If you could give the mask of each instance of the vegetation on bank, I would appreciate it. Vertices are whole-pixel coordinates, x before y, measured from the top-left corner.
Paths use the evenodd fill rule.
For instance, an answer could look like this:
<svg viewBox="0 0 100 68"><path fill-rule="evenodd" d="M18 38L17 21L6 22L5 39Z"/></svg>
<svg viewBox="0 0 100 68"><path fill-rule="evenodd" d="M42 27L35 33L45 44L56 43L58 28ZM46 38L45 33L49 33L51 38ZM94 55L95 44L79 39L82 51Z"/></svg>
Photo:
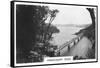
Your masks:
<svg viewBox="0 0 100 68"><path fill-rule="evenodd" d="M16 60L17 58L17 63L21 63L38 62L42 62L45 56L47 56L51 57L55 56L55 53L54 52L57 48L57 46L50 43L48 42L53 39L52 34L57 33L60 31L56 27L51 24L54 19L56 16L56 15L59 11L55 9L54 10L50 10L49 7L45 6L23 5L17 5L16 8L16 27L17 25L16 30L16 49L17 55L15 56L17 56ZM81 33L83 33L83 36L87 36L85 37L89 38L93 45L91 50L88 51L87 57L90 58L95 58L95 20L94 9L92 8L87 8L87 9L89 12L91 17L92 23L89 27L86 28L81 30L77 33L75 34L77 35ZM49 22L44 22L48 19L46 18L50 18ZM77 56L73 58L78 59L76 58L80 59L81 58L82 60L82 57L80 57L78 58Z"/></svg>
<svg viewBox="0 0 100 68"><path fill-rule="evenodd" d="M90 50L89 48L86 56L88 57L86 58L79 57L77 56L73 58L77 59L94 59L95 57L95 25L96 27L95 22L96 24L95 20L96 22L95 15L94 8L87 8L88 12L89 11L92 22L92 24L86 28L83 29L76 33L75 34L77 35L82 33L84 37L85 36L86 37L90 40L92 44L92 48Z"/></svg>
<svg viewBox="0 0 100 68"><path fill-rule="evenodd" d="M41 6L27 5L17 5L16 8L16 34L17 38L16 36L16 42L17 42L16 46L17 50L16 48L17 55L15 56L17 56L16 60L17 58L17 63L22 63L37 62L43 61L43 57L48 56L52 56L50 57L54 56L54 50L58 49L57 48L57 46L53 46L55 45L49 43L49 40L52 40L53 37L52 36L53 33L58 33L59 31L55 26L51 25L52 22L56 16L56 13L58 13L58 10L54 9L55 10L50 10L49 7L45 6ZM45 21L49 18L50 18L49 22L46 23Z"/></svg>

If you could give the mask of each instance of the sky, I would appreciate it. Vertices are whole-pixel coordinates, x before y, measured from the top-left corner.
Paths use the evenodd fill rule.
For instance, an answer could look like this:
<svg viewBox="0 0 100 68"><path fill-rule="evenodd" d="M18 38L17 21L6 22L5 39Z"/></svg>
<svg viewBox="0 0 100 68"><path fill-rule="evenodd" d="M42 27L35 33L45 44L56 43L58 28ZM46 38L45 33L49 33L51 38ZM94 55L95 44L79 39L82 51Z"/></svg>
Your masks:
<svg viewBox="0 0 100 68"><path fill-rule="evenodd" d="M83 7L75 6L59 6L55 5L53 6L49 6L51 10L54 9L60 10L59 11L56 16L52 23L53 24L74 24L78 25L87 24L91 24L92 23L91 18L89 13L86 9L86 7L81 6ZM48 21L48 20L47 19L47 21Z"/></svg>

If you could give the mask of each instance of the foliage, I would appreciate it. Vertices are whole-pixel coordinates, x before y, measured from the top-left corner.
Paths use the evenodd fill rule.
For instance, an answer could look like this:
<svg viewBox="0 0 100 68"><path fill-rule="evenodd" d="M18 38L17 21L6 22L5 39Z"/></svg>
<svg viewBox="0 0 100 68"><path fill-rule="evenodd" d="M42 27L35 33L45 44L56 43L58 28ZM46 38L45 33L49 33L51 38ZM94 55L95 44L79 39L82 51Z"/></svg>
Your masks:
<svg viewBox="0 0 100 68"><path fill-rule="evenodd" d="M17 47L16 45L17 51L17 63L21 63L34 62L38 62L43 61L43 57L45 56L49 56L47 55L48 53L48 49L50 48L54 48L55 50L55 47L49 43L49 40L53 39L52 38L52 34L60 31L55 27L56 26L51 25L51 21L52 22L56 15L56 12L59 12L56 10L50 10L49 7L45 6L41 6L27 5L17 5L16 8L16 39L17 45L16 43ZM48 17L50 17L53 20L50 20L50 21L47 25L45 22Z"/></svg>
<svg viewBox="0 0 100 68"><path fill-rule="evenodd" d="M95 58L95 22L96 24L95 19L94 8L87 8L87 9L89 12L92 22L92 24L88 27L79 31L79 32L75 34L77 35L83 33L83 36L85 36L90 40L92 44L92 48L88 50L88 52L86 56L91 59L91 58Z"/></svg>
<svg viewBox="0 0 100 68"><path fill-rule="evenodd" d="M87 59L94 59L95 57L95 49L93 47L92 49L88 49L87 55L85 55L89 58Z"/></svg>

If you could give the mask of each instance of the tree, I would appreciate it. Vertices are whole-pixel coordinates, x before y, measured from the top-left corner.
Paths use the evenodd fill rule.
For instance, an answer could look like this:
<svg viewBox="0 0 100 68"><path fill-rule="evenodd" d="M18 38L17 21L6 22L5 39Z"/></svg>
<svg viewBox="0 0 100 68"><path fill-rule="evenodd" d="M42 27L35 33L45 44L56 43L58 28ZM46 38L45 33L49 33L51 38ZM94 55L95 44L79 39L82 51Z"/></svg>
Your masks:
<svg viewBox="0 0 100 68"><path fill-rule="evenodd" d="M41 6L27 5L16 5L16 46L17 50L16 48L17 52L17 63L21 63L34 62L39 62L43 60L43 55L46 55L47 49L48 51L48 46L52 46L51 45L49 42L49 41L52 37L52 34L60 31L54 26L50 24L52 23L52 22L56 16L56 12L57 14L58 10L50 10L49 7L45 6ZM45 21L46 21L48 17L50 17L50 21L49 24L46 24Z"/></svg>
<svg viewBox="0 0 100 68"><path fill-rule="evenodd" d="M92 24L95 28L95 19L94 8L87 8L88 12L89 11L92 22Z"/></svg>
<svg viewBox="0 0 100 68"><path fill-rule="evenodd" d="M40 6L26 5L16 5L16 41L17 55L17 63L22 63L29 62L28 56L30 55L29 51L33 49L31 48L35 45L36 41L36 35L37 35L39 30L39 26L41 22L48 12L48 7L44 6Z"/></svg>
<svg viewBox="0 0 100 68"><path fill-rule="evenodd" d="M37 39L35 46L33 47L33 51L38 52L39 55L41 55L41 57L38 58L42 58L42 56L46 55L46 56L51 56L51 55L54 56L53 54L53 51L48 51L48 50L53 49L56 47L52 45L49 42L52 39L52 35L53 33L56 33L60 31L55 26L51 25L52 21L54 20L55 17L56 17L56 12L59 12L56 10L51 11L50 9L48 9L48 12L45 16L41 21L39 24L38 32L36 36L36 39ZM50 20L49 23L45 23L45 21L47 18L50 17ZM49 53L51 53L49 54ZM50 55L50 54L52 54ZM51 46L52 46L52 47ZM36 49L36 50L35 50ZM38 51L39 51L39 52ZM42 60L41 61L42 61Z"/></svg>
<svg viewBox="0 0 100 68"><path fill-rule="evenodd" d="M83 33L83 36L85 36L90 40L92 44L92 48L88 50L87 55L86 56L90 59L96 58L95 57L95 25L96 21L95 23L95 17L94 8L86 8L86 11L87 9L89 13L92 21L92 24L88 27L81 30L77 33L76 32L77 35Z"/></svg>

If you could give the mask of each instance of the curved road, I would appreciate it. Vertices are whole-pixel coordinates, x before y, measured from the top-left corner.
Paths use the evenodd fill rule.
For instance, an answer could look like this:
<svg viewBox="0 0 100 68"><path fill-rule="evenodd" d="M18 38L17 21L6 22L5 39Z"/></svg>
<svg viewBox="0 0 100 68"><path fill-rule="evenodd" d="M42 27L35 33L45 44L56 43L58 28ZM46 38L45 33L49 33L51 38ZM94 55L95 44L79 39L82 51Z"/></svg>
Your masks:
<svg viewBox="0 0 100 68"><path fill-rule="evenodd" d="M86 56L88 49L90 49L92 47L92 43L91 42L87 37L83 37L78 43L79 44L74 45L68 52L68 49L66 48L64 48L64 52L61 52L61 57L62 55L65 56L77 56L81 57L86 58Z"/></svg>

